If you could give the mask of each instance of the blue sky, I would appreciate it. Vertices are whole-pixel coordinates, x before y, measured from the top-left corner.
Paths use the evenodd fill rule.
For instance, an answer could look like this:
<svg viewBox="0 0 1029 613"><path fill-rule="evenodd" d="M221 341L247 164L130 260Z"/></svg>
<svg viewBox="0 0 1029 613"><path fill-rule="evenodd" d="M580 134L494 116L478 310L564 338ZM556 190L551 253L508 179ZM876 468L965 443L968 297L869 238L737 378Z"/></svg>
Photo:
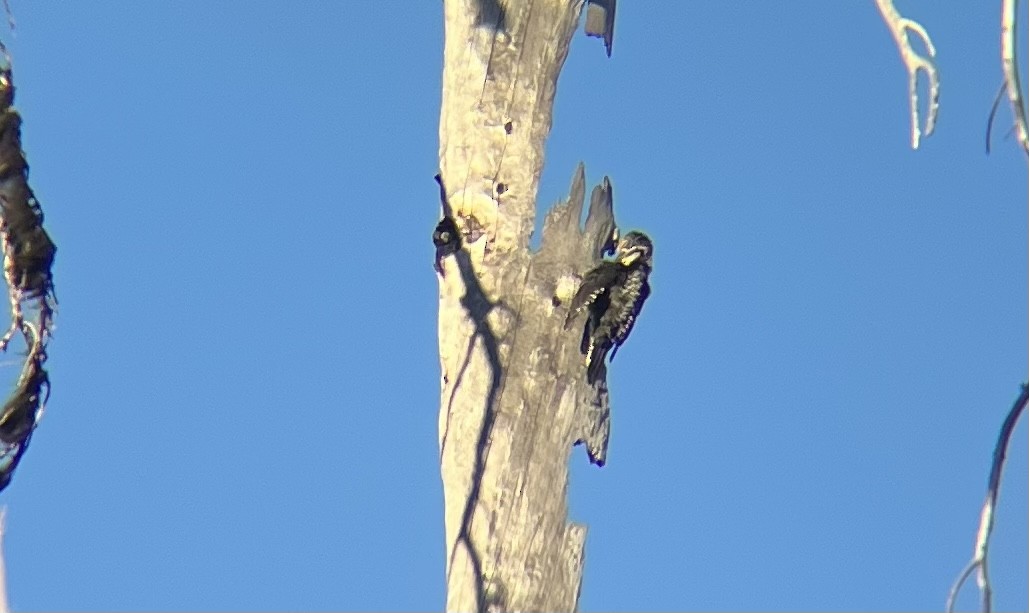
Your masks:
<svg viewBox="0 0 1029 613"><path fill-rule="evenodd" d="M439 2L108 2L16 2L15 76L32 181L58 249L55 274L60 307L50 361L54 395L30 449L0 503L8 505L6 548L10 597L15 610L438 609L444 604L443 514L437 454L436 290L430 234L439 214L436 186L443 11ZM592 468L579 448L571 454L571 518L590 524L581 609L937 610L970 554L995 437L1027 367L1027 182L1025 157L1009 137L1009 108L1000 109L993 155L982 151L987 114L999 84L998 6L955 11L911 1L898 6L933 34L944 81L939 128L918 153L909 149L906 74L873 2L789 3L622 2L612 59L597 40L577 36L562 76L539 199L541 210L563 197L580 159L592 184L611 175L619 224L649 230L657 246L652 298L611 370L613 429L608 465ZM1023 418L1010 453L991 558L998 611L1027 608L1027 426ZM959 603L975 607L971 588Z"/></svg>

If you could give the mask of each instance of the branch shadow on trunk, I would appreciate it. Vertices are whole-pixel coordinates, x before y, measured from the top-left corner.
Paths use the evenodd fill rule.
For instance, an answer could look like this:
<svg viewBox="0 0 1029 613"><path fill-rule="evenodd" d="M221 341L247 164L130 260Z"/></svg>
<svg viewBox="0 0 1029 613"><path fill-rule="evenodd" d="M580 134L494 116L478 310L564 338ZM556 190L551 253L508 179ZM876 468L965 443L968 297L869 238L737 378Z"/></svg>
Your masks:
<svg viewBox="0 0 1029 613"><path fill-rule="evenodd" d="M453 404L454 396L459 388L470 361L477 340L481 339L490 368L490 381L485 400L483 416L475 451L475 461L471 477L471 485L462 515L461 525L448 568L452 569L458 544L464 544L474 569L477 610L484 610L487 604L481 557L471 540L471 520L481 492L481 482L485 467L485 455L495 421L496 405L501 388L502 378L498 341L487 319L494 308L507 308L499 302L490 302L475 274L468 252L460 247L453 253L465 290L459 302L475 326L475 332L469 340L461 367L453 385L447 411L449 416ZM436 175L444 218L453 219L453 210L448 200L446 189L441 176ZM445 432L441 449L447 445Z"/></svg>

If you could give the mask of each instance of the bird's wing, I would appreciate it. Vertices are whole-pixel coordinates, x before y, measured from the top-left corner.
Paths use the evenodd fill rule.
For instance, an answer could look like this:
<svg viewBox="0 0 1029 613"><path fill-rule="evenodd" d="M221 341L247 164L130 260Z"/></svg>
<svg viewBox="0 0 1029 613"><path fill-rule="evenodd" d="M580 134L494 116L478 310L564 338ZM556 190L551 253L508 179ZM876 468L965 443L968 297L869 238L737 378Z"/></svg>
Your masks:
<svg viewBox="0 0 1029 613"><path fill-rule="evenodd" d="M587 273L571 302L564 326L566 330L578 314L587 309L606 291L613 285L621 271L621 266L614 262L605 261Z"/></svg>
<svg viewBox="0 0 1029 613"><path fill-rule="evenodd" d="M649 281L644 277L638 291L638 295L635 300L630 301L626 301L623 313L619 320L623 322L615 332L614 337L614 345L611 352L610 359L613 360L619 348L625 341L631 332L644 304L650 293ZM632 290L628 285L622 291L627 292Z"/></svg>

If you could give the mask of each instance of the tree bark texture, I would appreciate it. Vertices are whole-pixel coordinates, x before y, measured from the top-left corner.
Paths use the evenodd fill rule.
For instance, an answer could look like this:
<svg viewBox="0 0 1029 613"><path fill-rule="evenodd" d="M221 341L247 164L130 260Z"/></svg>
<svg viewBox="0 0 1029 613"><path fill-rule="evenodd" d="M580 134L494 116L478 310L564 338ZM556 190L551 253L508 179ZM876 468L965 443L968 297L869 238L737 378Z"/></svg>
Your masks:
<svg viewBox="0 0 1029 613"><path fill-rule="evenodd" d="M606 179L593 190L585 230L580 226L586 191L583 166L575 170L568 200L555 206L546 216L539 252L528 248L536 212L536 199L558 78L582 9L582 0L445 0L445 45L439 155L444 216L452 217L462 237L462 248L440 261L439 345L442 375L439 433L441 472L444 483L448 611L575 611L581 586L586 527L567 521L568 460L573 444L584 443L593 463L604 464L610 427L606 382L587 386L585 365L578 347L582 329L562 330L567 303L583 275L611 245L614 223L610 182Z"/></svg>

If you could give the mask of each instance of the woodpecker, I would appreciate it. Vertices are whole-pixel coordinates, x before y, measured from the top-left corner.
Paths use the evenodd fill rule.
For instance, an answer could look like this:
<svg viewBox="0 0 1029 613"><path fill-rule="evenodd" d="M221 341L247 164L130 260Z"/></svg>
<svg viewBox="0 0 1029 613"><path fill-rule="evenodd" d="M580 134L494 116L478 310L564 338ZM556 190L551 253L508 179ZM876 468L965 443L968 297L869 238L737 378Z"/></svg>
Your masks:
<svg viewBox="0 0 1029 613"><path fill-rule="evenodd" d="M588 312L580 347L587 365L587 382L593 384L597 379L606 356L611 350L611 360L628 337L650 292L648 277L652 268L653 243L644 232L633 231L626 234L619 242L616 248L614 261L604 260L595 268L588 272L573 298L564 325L567 330L578 314L584 311Z"/></svg>

